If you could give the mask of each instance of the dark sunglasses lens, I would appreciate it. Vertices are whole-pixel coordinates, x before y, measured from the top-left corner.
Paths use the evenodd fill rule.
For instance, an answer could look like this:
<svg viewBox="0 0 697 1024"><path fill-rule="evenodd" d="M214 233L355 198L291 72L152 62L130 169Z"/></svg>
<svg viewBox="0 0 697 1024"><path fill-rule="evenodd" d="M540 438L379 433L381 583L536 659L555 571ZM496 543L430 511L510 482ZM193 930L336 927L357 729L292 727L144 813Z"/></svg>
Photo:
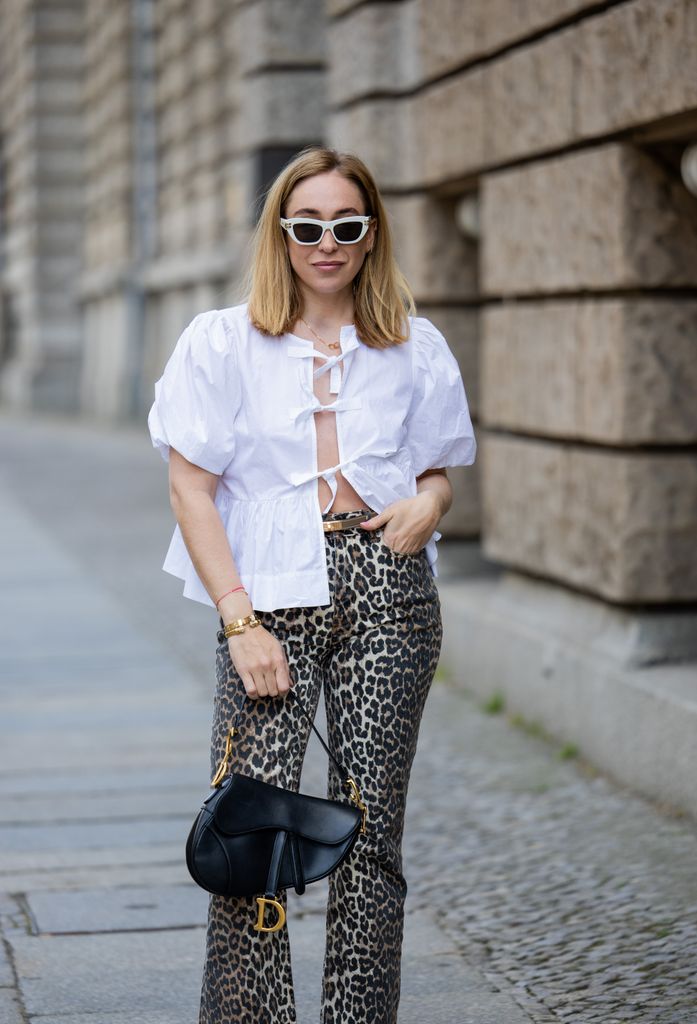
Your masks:
<svg viewBox="0 0 697 1024"><path fill-rule="evenodd" d="M293 230L296 238L300 243L315 243L320 241L322 231L319 225L308 224L304 223L294 224Z"/></svg>
<svg viewBox="0 0 697 1024"><path fill-rule="evenodd" d="M335 234L338 241L346 243L355 242L359 239L363 228L362 222L358 220L353 220L337 225L335 229Z"/></svg>

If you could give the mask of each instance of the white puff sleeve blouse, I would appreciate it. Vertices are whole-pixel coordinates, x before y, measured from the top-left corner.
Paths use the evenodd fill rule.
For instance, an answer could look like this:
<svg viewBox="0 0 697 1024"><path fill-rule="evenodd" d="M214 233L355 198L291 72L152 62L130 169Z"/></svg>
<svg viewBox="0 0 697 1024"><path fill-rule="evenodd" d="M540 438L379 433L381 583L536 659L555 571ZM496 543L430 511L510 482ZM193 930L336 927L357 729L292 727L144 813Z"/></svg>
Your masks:
<svg viewBox="0 0 697 1024"><path fill-rule="evenodd" d="M165 461L169 461L169 447L173 447L192 463L217 475L221 475L233 458L235 450L234 420L241 401L240 379L235 363L236 349L231 330L224 317L202 313L195 317L182 333L160 379L155 383L155 400L149 415L148 424L153 444L160 452Z"/></svg>
<svg viewBox="0 0 697 1024"><path fill-rule="evenodd" d="M475 462L476 444L463 382L458 364L443 335L425 318L415 318L412 325L413 363L413 394L406 421L406 445L410 452L414 474L418 477L428 469L467 465Z"/></svg>
<svg viewBox="0 0 697 1024"><path fill-rule="evenodd" d="M331 356L316 350L312 341L290 334L271 339L250 324L246 304L200 313L182 332L158 382L147 421L153 445L167 462L171 446L191 462L219 476L214 499L242 582L256 611L330 604L330 597L322 514L318 499L318 477L324 477L334 496L339 470L369 508L379 513L392 502L417 494L416 477L428 469L472 464L477 446L459 367L442 334L424 317L410 317L410 338L403 344L375 350L361 343L352 324L340 328L340 352ZM184 581L183 596L214 606L195 570L177 524L162 569ZM330 467L318 467L314 413L323 409L334 411L340 462ZM332 401L323 406L314 391L314 379L328 372ZM433 575L438 576L436 545L442 534L435 530L424 548Z"/></svg>

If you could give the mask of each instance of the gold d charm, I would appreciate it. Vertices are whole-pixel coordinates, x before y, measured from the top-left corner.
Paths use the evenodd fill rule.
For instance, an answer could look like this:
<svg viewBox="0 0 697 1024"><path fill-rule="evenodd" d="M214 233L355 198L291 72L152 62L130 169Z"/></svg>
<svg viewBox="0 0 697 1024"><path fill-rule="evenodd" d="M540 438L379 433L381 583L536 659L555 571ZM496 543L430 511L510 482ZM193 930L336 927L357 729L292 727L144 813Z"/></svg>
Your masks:
<svg viewBox="0 0 697 1024"><path fill-rule="evenodd" d="M278 930L283 927L286 919L286 915L283 907L278 900L264 897L255 897L259 907L257 922L254 926L255 930L267 932L273 932ZM264 927L264 919L265 907L268 903L277 910L278 918L274 926Z"/></svg>

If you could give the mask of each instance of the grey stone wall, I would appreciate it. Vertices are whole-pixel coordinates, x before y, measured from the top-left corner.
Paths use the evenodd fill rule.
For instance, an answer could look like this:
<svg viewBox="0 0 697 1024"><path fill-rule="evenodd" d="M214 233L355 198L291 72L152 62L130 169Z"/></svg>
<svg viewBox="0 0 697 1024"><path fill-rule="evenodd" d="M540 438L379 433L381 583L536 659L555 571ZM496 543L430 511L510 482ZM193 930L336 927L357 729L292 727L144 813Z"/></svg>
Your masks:
<svg viewBox="0 0 697 1024"><path fill-rule="evenodd" d="M329 3L329 137L336 145L359 152L376 170L389 199L401 260L430 316L443 327L461 361L476 420L480 451L475 467L451 474L458 487L457 507L450 513L450 532L481 537L484 556L502 567L550 578L610 601L631 604L689 602L697 599L697 579L689 552L697 547L695 355L696 335L697 200L681 183L675 156L697 136L697 84L691 55L697 42L697 8L690 0L638 1L613 4L485 2L457 3L441 0L366 3L337 0ZM474 230L459 233L458 203L479 205Z"/></svg>
<svg viewBox="0 0 697 1024"><path fill-rule="evenodd" d="M324 12L321 0L296 0L291 19L285 0L208 0L196 4L175 0L157 0L155 7L155 116L157 127L157 250L145 268L146 305L140 409L143 414L151 403L152 385L182 328L199 309L225 306L235 300L259 195L291 155L306 144L322 142L324 130Z"/></svg>
<svg viewBox="0 0 697 1024"><path fill-rule="evenodd" d="M88 192L82 287L84 322L89 326L80 408L107 419L128 419L146 412L152 400L152 386L182 329L196 311L233 302L260 191L295 150L323 138L324 21L321 0L307 0L293 5L296 18L289 22L284 0L202 0L193 5L182 0L118 0L91 5L86 24L85 106L88 126Z"/></svg>
<svg viewBox="0 0 697 1024"><path fill-rule="evenodd" d="M400 260L423 313L442 329L461 364L481 449L475 466L450 471L456 497L442 532L479 544L490 562L627 604L695 602L697 586L689 553L697 541L696 459L697 201L680 182L679 155L697 136L697 5L691 0L625 0L602 4L572 0L374 0L93 0L7 0L0 13L0 149L3 189L0 229L0 400L13 406L59 408L114 421L145 415L153 385L182 327L198 309L234 302L259 195L290 156L307 143L325 141L366 158L383 188Z"/></svg>
<svg viewBox="0 0 697 1024"><path fill-rule="evenodd" d="M84 120L82 116L80 81L83 50L83 0L64 0L59 7L39 0L6 0L0 12L0 119L2 198L0 217L0 401L17 407L64 411L76 407L82 342L82 324L77 301L84 174L83 157Z"/></svg>

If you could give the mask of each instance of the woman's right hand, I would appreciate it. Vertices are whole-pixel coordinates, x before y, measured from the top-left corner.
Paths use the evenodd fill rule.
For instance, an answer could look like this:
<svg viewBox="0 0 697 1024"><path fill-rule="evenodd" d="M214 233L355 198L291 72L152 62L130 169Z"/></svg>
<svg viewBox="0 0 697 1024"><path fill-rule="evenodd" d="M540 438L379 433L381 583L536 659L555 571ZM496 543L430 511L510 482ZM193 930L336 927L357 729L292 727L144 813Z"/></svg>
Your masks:
<svg viewBox="0 0 697 1024"><path fill-rule="evenodd" d="M244 631L228 638L229 651L233 665L241 678L248 696L254 699L262 697L285 695L293 684L284 649L279 640L262 625L251 628L246 627Z"/></svg>

